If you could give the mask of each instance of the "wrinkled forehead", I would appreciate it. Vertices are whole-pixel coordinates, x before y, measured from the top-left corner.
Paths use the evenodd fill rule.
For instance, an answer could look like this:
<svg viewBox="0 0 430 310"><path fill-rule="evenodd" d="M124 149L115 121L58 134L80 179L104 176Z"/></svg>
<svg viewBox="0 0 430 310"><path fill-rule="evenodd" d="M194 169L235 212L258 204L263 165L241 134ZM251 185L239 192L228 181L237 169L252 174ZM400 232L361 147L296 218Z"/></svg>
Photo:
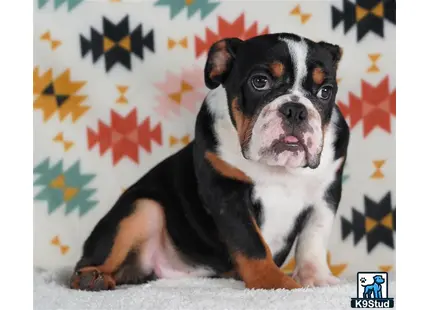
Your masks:
<svg viewBox="0 0 430 310"><path fill-rule="evenodd" d="M320 46L315 42L292 34L275 34L271 35L260 36L246 41L237 52L236 63L236 74L239 74L242 78L246 78L246 76L254 70L260 67L269 67L274 64L282 64L285 72L292 76L297 76L309 74L308 69L318 66L323 69L328 74L334 74L333 62L329 52L324 48Z"/></svg>

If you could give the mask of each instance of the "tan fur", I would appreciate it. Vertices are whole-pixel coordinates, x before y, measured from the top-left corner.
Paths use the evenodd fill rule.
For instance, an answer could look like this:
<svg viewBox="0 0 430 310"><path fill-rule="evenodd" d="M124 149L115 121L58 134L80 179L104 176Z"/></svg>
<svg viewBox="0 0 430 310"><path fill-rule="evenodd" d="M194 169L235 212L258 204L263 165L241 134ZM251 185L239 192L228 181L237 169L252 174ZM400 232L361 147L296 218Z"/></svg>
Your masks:
<svg viewBox="0 0 430 310"><path fill-rule="evenodd" d="M153 226L163 227L165 223L154 223L146 219L158 218L152 216L152 213L157 212L163 212L160 205L156 202L152 200L143 199L135 202L135 212L126 218L120 223L118 231L110 254L102 266L98 268L105 273L111 273L117 270L117 269L122 263L131 249L139 243L145 240L152 231Z"/></svg>
<svg viewBox="0 0 430 310"><path fill-rule="evenodd" d="M285 67L282 63L275 61L277 62L273 62L270 66L271 74L272 72L273 76L279 78L283 76L285 72Z"/></svg>
<svg viewBox="0 0 430 310"><path fill-rule="evenodd" d="M289 289L293 289L301 287L296 281L282 272L276 265L273 260L272 255L268 246L265 242L261 234L261 232L254 219L253 224L260 237L261 240L264 244L266 252L266 257L263 259L259 259L249 258L239 252L234 253L234 257L238 272L245 283L247 288L256 289L276 289L280 288Z"/></svg>
<svg viewBox="0 0 430 310"><path fill-rule="evenodd" d="M234 98L231 104L233 117L236 125L236 129L238 133L240 144L243 146L247 144L250 141L252 132L252 127L255 122L257 115L253 118L246 117L242 112L239 107L237 98Z"/></svg>
<svg viewBox="0 0 430 310"><path fill-rule="evenodd" d="M131 250L144 246L145 241L155 234L163 234L165 225L164 220L164 212L158 202L147 199L140 199L135 202L135 209L133 213L121 221L116 235L113 244L111 251L103 264L98 266L92 266L81 268L78 272L87 272L93 270L103 274L104 280L109 282L109 286L115 286L115 281L112 275L117 272Z"/></svg>
<svg viewBox="0 0 430 310"><path fill-rule="evenodd" d="M226 43L225 41L221 41L217 43L214 46L216 50L210 60L210 61L212 65L212 69L208 76L211 78L213 78L222 74L226 71L227 67L227 64L231 57L226 48Z"/></svg>
<svg viewBox="0 0 430 310"><path fill-rule="evenodd" d="M323 70L320 68L318 67L314 69L312 73L312 76L314 83L318 84L318 85L322 84L325 78L325 74Z"/></svg>
<svg viewBox="0 0 430 310"><path fill-rule="evenodd" d="M206 152L205 156L206 158L210 163L214 169L222 175L229 178L239 180L244 182L251 183L252 182L250 178L243 172L227 163L215 154L216 153L210 152Z"/></svg>

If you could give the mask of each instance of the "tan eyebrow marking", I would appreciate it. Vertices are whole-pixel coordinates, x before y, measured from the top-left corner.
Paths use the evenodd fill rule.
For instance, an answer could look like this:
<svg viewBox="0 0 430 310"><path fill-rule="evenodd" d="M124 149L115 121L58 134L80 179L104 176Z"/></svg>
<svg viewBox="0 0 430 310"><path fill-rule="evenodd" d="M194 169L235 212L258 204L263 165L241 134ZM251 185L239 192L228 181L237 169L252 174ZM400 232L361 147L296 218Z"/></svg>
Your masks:
<svg viewBox="0 0 430 310"><path fill-rule="evenodd" d="M318 67L314 69L312 73L312 77L314 82L319 85L322 84L325 78L325 74L322 68Z"/></svg>
<svg viewBox="0 0 430 310"><path fill-rule="evenodd" d="M281 63L278 61L274 61L276 62L271 63L269 67L270 67L271 72L275 77L280 78L285 72L285 66Z"/></svg>

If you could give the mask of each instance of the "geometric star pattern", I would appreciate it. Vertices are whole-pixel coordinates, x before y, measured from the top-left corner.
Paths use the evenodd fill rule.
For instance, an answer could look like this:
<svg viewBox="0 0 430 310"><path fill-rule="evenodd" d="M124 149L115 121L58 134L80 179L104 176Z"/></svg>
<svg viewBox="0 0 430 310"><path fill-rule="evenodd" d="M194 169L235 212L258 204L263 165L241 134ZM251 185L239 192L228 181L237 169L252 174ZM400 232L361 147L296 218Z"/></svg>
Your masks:
<svg viewBox="0 0 430 310"><path fill-rule="evenodd" d="M349 95L349 106L340 101L339 100L338 105L342 113L347 120L349 119L350 127L352 130L361 120L363 124L363 135L365 139L376 127L378 127L391 134L391 116L396 116L396 89L390 92L389 87L389 79L387 75L378 85L374 86L363 80L361 82L362 99L351 93Z"/></svg>
<svg viewBox="0 0 430 310"><path fill-rule="evenodd" d="M394 235L396 228L396 211L395 206L392 206L391 199L391 193L389 192L378 202L376 202L364 195L365 212L362 213L354 208L352 208L352 219L351 221L342 216L341 219L341 223L342 239L344 240L352 234L354 245L357 245L364 237L367 245L367 252L370 253L380 243L394 250Z"/></svg>
<svg viewBox="0 0 430 310"><path fill-rule="evenodd" d="M332 6L332 28L336 29L343 21L344 31L346 35L356 24L357 42L359 42L370 32L382 38L384 37L384 28L389 23L395 26L396 22L396 0L357 0L353 2L347 0L343 0L343 12L335 6Z"/></svg>
<svg viewBox="0 0 430 310"><path fill-rule="evenodd" d="M45 201L48 205L48 214L52 214L61 206L65 204L65 214L68 215L77 209L81 217L97 206L98 201L90 199L97 190L85 188L94 178L95 174L82 174L80 171L80 160L74 162L68 169L64 170L62 160L51 166L49 157L46 158L34 168L34 174L39 176L34 183L34 186L42 186L42 190L34 197L34 200L41 201Z"/></svg>
<svg viewBox="0 0 430 310"><path fill-rule="evenodd" d="M156 142L158 145L162 145L162 135L161 124L159 123L154 127L151 126L149 117L139 124L138 123L136 107L129 114L123 117L115 111L111 109L111 125L108 125L99 120L98 125L98 133L91 128L87 128L87 133L88 149L92 150L98 143L100 156L103 156L110 148L112 151L112 160L114 167L122 158L127 157L138 164L139 162L139 149L143 148L147 153L151 153L152 149L152 141Z"/></svg>
<svg viewBox="0 0 430 310"><path fill-rule="evenodd" d="M74 9L80 4L85 1L83 0L53 0L54 4L54 9L56 10L62 6L63 4L67 3L67 8L68 12L72 11ZM45 5L50 1L48 0L38 0L38 8L41 9L45 7Z"/></svg>
<svg viewBox="0 0 430 310"><path fill-rule="evenodd" d="M41 74L39 72L39 67L35 67L33 71L33 95L36 97L34 101L33 108L35 110L41 110L43 114L43 121L46 122L57 112L59 116L60 121L63 121L67 116L71 115L73 124L88 111L90 107L82 104L82 103L88 96L79 95L75 94L87 83L83 81L71 81L70 73L70 69L67 69L57 77L53 78L52 68Z"/></svg>
<svg viewBox="0 0 430 310"><path fill-rule="evenodd" d="M159 0L153 5L158 6L168 6L170 10L170 19L175 18L182 10L186 10L188 19L195 15L200 10L200 18L205 19L220 3L215 0Z"/></svg>
<svg viewBox="0 0 430 310"><path fill-rule="evenodd" d="M152 30L143 37L143 31L142 24L139 24L134 30L130 31L129 21L129 17L127 14L121 21L116 24L112 22L106 17L102 18L103 29L101 33L91 26L90 40L81 35L80 36L81 56L84 57L91 51L93 63L96 63L103 55L105 62L105 69L108 73L116 63L131 71L131 56L134 55L143 61L144 57L144 47L153 52L155 51L154 42L154 34Z"/></svg>
<svg viewBox="0 0 430 310"><path fill-rule="evenodd" d="M210 46L215 42L223 38L228 37L237 37L244 40L263 34L269 34L269 26L258 32L258 22L253 22L247 29L245 26L245 15L243 12L239 17L232 22L231 23L219 16L218 19L218 31L216 32L212 31L210 28L206 27L205 38L203 39L195 35L195 50L196 58L198 58L209 50Z"/></svg>
<svg viewBox="0 0 430 310"><path fill-rule="evenodd" d="M165 80L162 82L155 83L155 87L159 90L160 94L156 98L159 104L155 108L155 112L161 116L167 118L172 115L179 116L182 109L184 109L194 114L196 113L206 95L206 91L201 68L195 67L188 69L184 69L178 75L167 71Z"/></svg>

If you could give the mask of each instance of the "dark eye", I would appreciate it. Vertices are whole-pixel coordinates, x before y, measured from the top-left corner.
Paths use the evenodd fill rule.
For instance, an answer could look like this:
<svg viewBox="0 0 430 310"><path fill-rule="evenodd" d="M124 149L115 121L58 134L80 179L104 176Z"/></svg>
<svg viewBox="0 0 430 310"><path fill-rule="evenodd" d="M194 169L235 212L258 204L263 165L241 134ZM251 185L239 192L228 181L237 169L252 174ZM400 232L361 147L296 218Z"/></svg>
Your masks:
<svg viewBox="0 0 430 310"><path fill-rule="evenodd" d="M325 86L321 87L317 94L317 97L323 100L327 100L330 99L332 92L332 87L330 86Z"/></svg>
<svg viewBox="0 0 430 310"><path fill-rule="evenodd" d="M268 77L265 75L256 75L251 78L251 83L253 87L257 90L261 91L262 90L266 90L270 88L271 87L269 77Z"/></svg>

